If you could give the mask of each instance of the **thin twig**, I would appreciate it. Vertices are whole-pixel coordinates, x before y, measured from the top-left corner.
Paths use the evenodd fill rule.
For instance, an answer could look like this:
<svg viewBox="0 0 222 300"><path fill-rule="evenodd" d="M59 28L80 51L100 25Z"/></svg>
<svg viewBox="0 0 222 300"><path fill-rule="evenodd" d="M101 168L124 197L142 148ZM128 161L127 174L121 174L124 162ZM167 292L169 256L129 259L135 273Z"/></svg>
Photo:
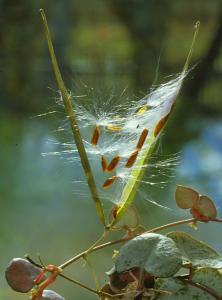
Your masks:
<svg viewBox="0 0 222 300"><path fill-rule="evenodd" d="M105 227L105 217L101 201L98 194L94 177L93 176L89 161L86 152L83 141L81 136L72 102L71 101L71 97L66 88L59 68L55 54L51 36L48 25L45 13L43 9L40 9L41 16L43 21L45 33L51 58L53 68L59 90L60 90L65 109L70 123L74 139L81 161L85 174L87 182L89 188L97 210L97 212L102 223Z"/></svg>
<svg viewBox="0 0 222 300"><path fill-rule="evenodd" d="M198 221L194 218L190 218L192 219L187 219L174 222L164 225L154 228L143 233L149 233L156 232L170 228L175 226L187 224ZM123 238L118 240L112 241L99 245L95 247L90 250L90 253L114 245L121 243L123 243L135 237L125 237ZM74 262L85 256L85 255L89 253L88 250L86 250L73 257L59 266L59 268L63 269L65 268ZM221 222L222 224L222 219L218 218L216 218L209 221L210 222Z"/></svg>
<svg viewBox="0 0 222 300"><path fill-rule="evenodd" d="M92 288L91 288L80 282L70 278L63 274L59 274L59 276L79 286L82 288L87 289L89 291L94 293L98 295L101 295L101 292L98 291Z"/></svg>
<svg viewBox="0 0 222 300"><path fill-rule="evenodd" d="M156 232L159 231L175 226L190 223L195 221L195 219L193 218L191 219L181 220L161 226L154 228L145 232L146 233ZM92 252L108 247L116 244L123 243L133 238L134 237L124 237L124 238L117 240L105 243L97 246L91 249L90 252ZM80 253L64 263L59 266L59 268L63 269L65 268L74 262L78 260L86 255L88 250L87 250Z"/></svg>

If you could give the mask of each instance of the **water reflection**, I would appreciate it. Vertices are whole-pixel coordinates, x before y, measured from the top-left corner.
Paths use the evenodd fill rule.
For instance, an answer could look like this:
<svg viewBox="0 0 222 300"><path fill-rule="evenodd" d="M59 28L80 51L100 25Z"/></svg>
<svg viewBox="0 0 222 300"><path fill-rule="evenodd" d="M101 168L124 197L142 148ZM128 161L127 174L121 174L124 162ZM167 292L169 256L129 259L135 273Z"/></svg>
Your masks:
<svg viewBox="0 0 222 300"><path fill-rule="evenodd" d="M222 195L222 164L220 163L222 160L222 122L209 122L201 131L199 138L184 145L182 152L181 159L181 164L178 168L178 173L181 179L186 181L188 185L196 186L200 190L202 194L207 193L213 198L221 213L222 207L222 201L221 203Z"/></svg>
<svg viewBox="0 0 222 300"><path fill-rule="evenodd" d="M28 252L35 258L37 252L41 253L43 260L49 262L59 263L85 248L96 239L101 231L101 227L97 219L94 207L89 198L86 185L73 184L73 181L81 181L84 177L80 165L66 163L57 156L49 156L43 157L41 153L51 152L60 150L59 141L54 132L54 124L45 123L42 119L13 122L8 118L8 127L4 121L5 134L0 136L2 148L1 153L2 179L0 183L1 197L1 225L0 229L1 239L0 253L3 264L2 268L6 267L7 262L13 257L22 256ZM180 217L184 217L183 212L176 210L173 198L173 192L177 182L193 186L203 193L210 195L221 209L222 183L221 175L222 167L219 163L222 159L222 124L215 122L201 129L197 139L186 144L182 148L180 165L176 169L176 178L170 181L168 185L158 194L158 187L145 186L144 195L140 194L141 208L143 212L143 216L148 226L162 224L166 220L171 221ZM78 299L92 299L92 296L60 280L55 289L67 298L71 300L74 289ZM199 232L194 232L190 229L185 229L205 240L209 240L217 249L221 251L219 243L209 232L218 230L218 225L201 225ZM104 281L103 272L109 269L112 263L110 257L112 251L108 250L100 254L97 264L100 280ZM91 278L82 264L76 269L71 267L69 271L72 277L93 284ZM8 288L2 276L3 300L24 299L24 296L17 295ZM169 206L171 210L164 210L160 208L146 203L141 198L152 193L154 201L160 201L164 205Z"/></svg>

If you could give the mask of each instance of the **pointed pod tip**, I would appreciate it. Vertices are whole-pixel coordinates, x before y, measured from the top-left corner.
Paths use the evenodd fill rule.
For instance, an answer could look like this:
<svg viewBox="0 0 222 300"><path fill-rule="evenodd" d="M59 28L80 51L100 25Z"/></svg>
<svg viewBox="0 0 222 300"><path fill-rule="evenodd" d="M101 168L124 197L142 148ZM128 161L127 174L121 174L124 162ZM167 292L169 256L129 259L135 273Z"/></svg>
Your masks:
<svg viewBox="0 0 222 300"><path fill-rule="evenodd" d="M45 12L43 8L41 8L40 7L39 12L43 18L45 16Z"/></svg>
<svg viewBox="0 0 222 300"><path fill-rule="evenodd" d="M194 28L195 26L195 29L199 29L200 25L200 21L198 20L195 24Z"/></svg>

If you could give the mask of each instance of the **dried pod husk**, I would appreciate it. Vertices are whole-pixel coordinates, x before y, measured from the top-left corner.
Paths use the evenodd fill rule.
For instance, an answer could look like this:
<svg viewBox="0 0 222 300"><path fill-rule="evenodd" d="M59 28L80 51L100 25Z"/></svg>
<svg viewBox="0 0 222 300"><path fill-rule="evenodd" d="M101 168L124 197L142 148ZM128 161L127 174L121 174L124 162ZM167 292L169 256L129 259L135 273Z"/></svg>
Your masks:
<svg viewBox="0 0 222 300"><path fill-rule="evenodd" d="M51 290L44 290L42 294L42 296L39 296L35 299L38 300L64 300L66 299L57 293Z"/></svg>
<svg viewBox="0 0 222 300"><path fill-rule="evenodd" d="M139 218L139 214L136 208L137 207L130 205L132 206L129 206L122 218L120 220L113 228L115 230L123 229L128 230L132 230L136 229L139 225L140 220ZM109 218L110 224L116 217L116 215L119 208L116 204L112 209L110 213Z"/></svg>
<svg viewBox="0 0 222 300"><path fill-rule="evenodd" d="M34 285L34 279L38 276L42 269L37 267L27 260L22 258L15 258L10 261L10 262L5 272L5 277L10 287L17 292L26 293L32 289Z"/></svg>

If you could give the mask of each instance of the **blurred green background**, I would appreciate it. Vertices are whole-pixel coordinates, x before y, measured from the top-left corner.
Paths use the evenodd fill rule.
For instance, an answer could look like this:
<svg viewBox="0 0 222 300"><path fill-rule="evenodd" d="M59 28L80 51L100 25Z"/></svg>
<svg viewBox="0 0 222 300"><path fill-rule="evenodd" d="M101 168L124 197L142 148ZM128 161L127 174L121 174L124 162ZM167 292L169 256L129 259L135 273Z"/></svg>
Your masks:
<svg viewBox="0 0 222 300"><path fill-rule="evenodd" d="M126 87L133 100L148 93L155 78L159 84L169 75L180 72L185 61L191 41L195 22L200 19L201 26L192 61L193 68L185 82L174 115L170 120L166 130L158 145L156 160L172 156L176 153L180 158L179 163L165 180L168 184L146 185L137 200L146 226L158 225L184 217L185 213L176 209L173 198L176 183L189 185L212 197L217 204L220 213L222 206L222 102L221 96L222 62L222 0L171 1L163 0L48 0L42 1L16 0L0 0L0 7L0 146L0 168L1 172L0 189L0 255L1 259L0 290L0 300L27 299L23 295L15 294L7 285L4 278L4 270L12 257L21 257L28 252L34 259L39 252L45 263L59 264L85 248L98 237L102 230L93 205L87 194L87 188L72 183L83 175L81 167L55 156L42 156L41 153L56 151L63 138L57 134L56 130L64 118L63 113L48 115L39 119L36 115L58 109L54 100L58 96L39 13L41 6L46 10L58 58L67 86L78 96L78 85L84 84L104 92L104 102L111 88L121 92ZM220 226L214 224L206 225L202 224L197 232L187 227L182 228L207 241L222 253ZM60 278L54 289L60 293L67 299L93 299L97 298ZM98 270L98 277L102 284L105 280L104 272L112 266L111 249L92 256L92 263ZM93 286L93 282L88 268L82 262L67 268L67 274ZM149 197L172 209L164 210L151 205L143 199ZM161 174L166 172L160 169L157 181L162 181Z"/></svg>

